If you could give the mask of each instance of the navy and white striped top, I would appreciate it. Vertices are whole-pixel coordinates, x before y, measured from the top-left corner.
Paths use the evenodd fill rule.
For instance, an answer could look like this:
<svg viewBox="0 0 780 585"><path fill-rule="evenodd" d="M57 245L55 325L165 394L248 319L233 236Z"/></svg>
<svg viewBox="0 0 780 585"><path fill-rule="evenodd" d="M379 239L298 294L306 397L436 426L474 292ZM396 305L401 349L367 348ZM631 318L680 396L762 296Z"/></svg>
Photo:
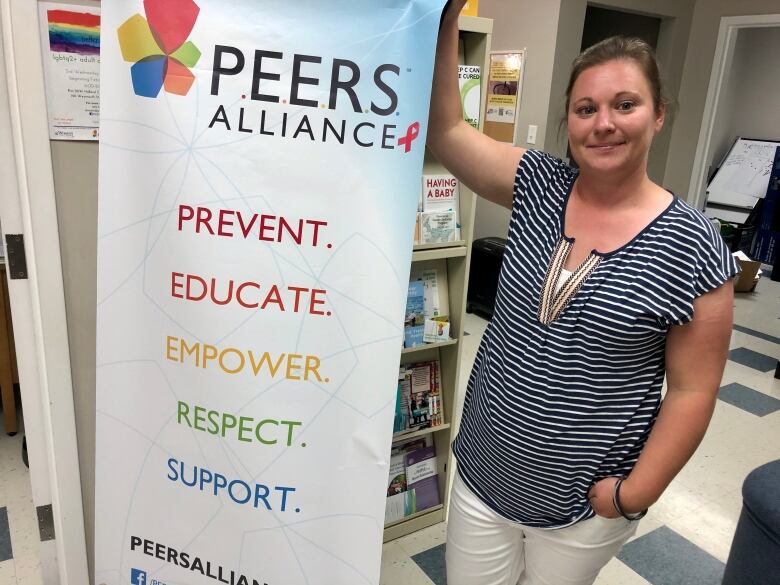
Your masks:
<svg viewBox="0 0 780 585"><path fill-rule="evenodd" d="M728 281L739 269L710 220L678 198L627 245L607 254L593 253L579 269L580 281L570 278L558 294L554 290L565 253L572 242L562 236L563 212L578 171L548 154L528 150L518 166L508 237L492 321L485 332L468 384L460 430L453 446L460 472L467 486L490 508L505 518L533 527L560 528L595 515L586 496L591 485L604 477L628 474L635 464L657 416L665 370L664 356L666 333L672 324L684 324L692 319L694 299Z"/></svg>

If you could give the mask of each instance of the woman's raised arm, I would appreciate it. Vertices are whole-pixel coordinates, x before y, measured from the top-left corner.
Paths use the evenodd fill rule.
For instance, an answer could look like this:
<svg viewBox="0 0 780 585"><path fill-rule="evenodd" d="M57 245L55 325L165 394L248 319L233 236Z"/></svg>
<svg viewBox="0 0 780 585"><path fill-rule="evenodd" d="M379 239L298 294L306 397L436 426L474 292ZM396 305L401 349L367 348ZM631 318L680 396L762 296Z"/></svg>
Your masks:
<svg viewBox="0 0 780 585"><path fill-rule="evenodd" d="M466 0L455 0L449 2L445 10L439 35L434 73L427 142L429 148L439 161L465 184L479 195L495 203L511 208L513 196L513 186L516 169L525 149L497 141L481 133L465 122L462 112L457 74L458 36L458 16Z"/></svg>

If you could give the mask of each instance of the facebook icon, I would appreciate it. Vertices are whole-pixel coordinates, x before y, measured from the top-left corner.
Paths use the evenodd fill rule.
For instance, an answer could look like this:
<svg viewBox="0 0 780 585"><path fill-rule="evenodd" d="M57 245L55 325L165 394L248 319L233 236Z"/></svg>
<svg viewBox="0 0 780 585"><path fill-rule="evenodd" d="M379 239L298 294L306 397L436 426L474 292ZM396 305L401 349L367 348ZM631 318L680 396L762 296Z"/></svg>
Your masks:
<svg viewBox="0 0 780 585"><path fill-rule="evenodd" d="M141 570L133 568L131 571L131 585L147 585L147 573Z"/></svg>

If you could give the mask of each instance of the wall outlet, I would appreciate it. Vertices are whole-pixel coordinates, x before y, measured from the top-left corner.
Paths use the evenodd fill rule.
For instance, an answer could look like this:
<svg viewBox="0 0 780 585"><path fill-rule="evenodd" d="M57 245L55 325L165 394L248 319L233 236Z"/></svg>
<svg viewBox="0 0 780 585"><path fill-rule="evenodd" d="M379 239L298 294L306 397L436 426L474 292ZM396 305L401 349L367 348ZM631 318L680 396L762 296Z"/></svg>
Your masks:
<svg viewBox="0 0 780 585"><path fill-rule="evenodd" d="M536 139L538 127L537 125L529 125L528 130L526 143L530 144L536 144Z"/></svg>

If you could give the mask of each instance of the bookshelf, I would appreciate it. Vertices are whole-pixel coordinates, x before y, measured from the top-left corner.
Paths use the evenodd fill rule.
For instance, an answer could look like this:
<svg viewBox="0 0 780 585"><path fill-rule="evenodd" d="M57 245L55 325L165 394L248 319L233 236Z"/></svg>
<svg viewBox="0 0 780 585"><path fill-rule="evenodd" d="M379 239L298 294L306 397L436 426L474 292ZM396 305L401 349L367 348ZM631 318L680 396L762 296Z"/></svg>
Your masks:
<svg viewBox="0 0 780 585"><path fill-rule="evenodd" d="M468 248L463 240L461 243L445 247L438 246L435 248L425 248L422 246L433 246L431 245L425 245L415 246L413 254L413 262L420 262L426 260L431 260L458 257L465 257L468 253Z"/></svg>
<svg viewBox="0 0 780 585"><path fill-rule="evenodd" d="M422 352L429 349L442 347L456 344L458 341L458 339L452 338L450 340L433 343L426 344L422 346L418 346L407 348L402 349L402 355L406 355L414 353Z"/></svg>
<svg viewBox="0 0 780 585"><path fill-rule="evenodd" d="M383 542L388 542L445 520L454 461L451 452L451 444L458 426L463 399L458 390L462 348L459 341L463 338L463 319L465 312L476 202L476 195L461 183L459 197L459 212L462 240L445 244L415 245L413 255L412 272L432 267L446 274L446 283L440 285L439 295L446 295L449 305L451 340L403 349L401 357L401 364L435 360L440 361L444 424L436 427L398 434L393 439L394 444L429 435L435 445L441 505L427 509L385 526ZM480 131L483 126L493 20L477 17L461 16L459 20L460 36L463 44L465 65L478 65L482 68L481 109ZM426 151L423 174L447 174L445 168Z"/></svg>
<svg viewBox="0 0 780 585"><path fill-rule="evenodd" d="M451 425L449 423L445 423L436 427L428 428L417 431L404 433L398 433L394 438L393 442L394 444L408 441L444 430L449 429Z"/></svg>

